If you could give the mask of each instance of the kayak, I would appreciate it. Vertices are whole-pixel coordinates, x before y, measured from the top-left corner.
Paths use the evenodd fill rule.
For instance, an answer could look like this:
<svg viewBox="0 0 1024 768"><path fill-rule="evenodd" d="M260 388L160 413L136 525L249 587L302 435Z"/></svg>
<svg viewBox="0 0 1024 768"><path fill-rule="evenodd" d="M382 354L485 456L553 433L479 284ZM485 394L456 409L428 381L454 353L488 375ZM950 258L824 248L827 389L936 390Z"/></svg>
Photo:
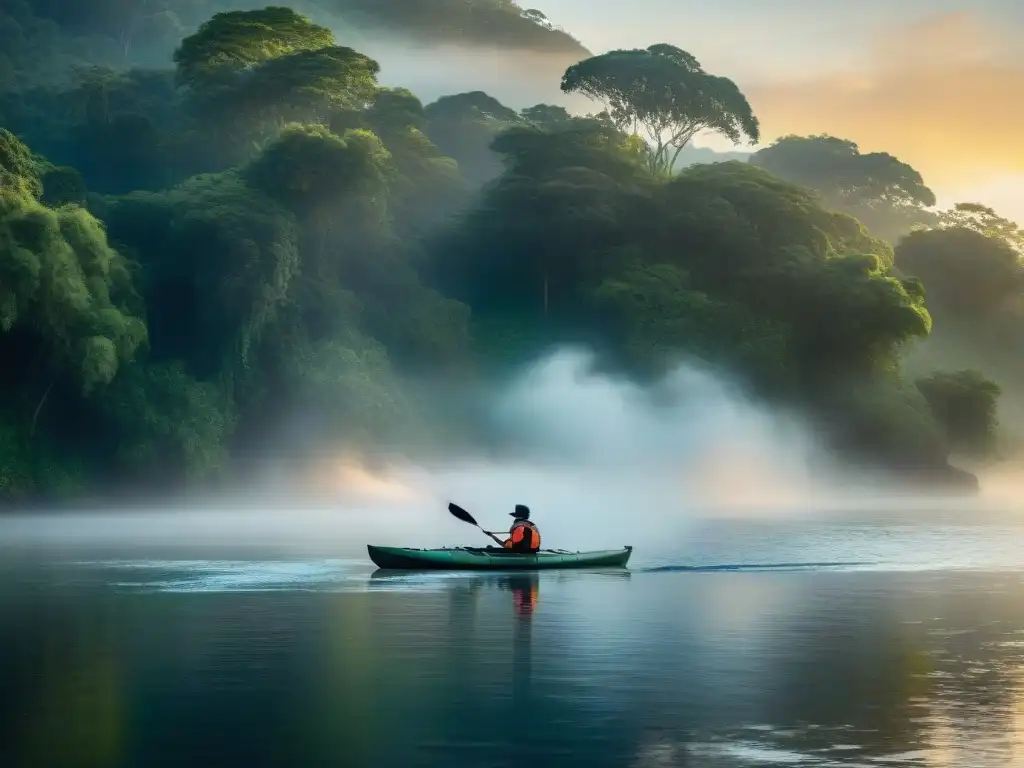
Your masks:
<svg viewBox="0 0 1024 768"><path fill-rule="evenodd" d="M470 548L416 549L367 545L368 553L373 563L383 569L418 570L520 570L625 567L632 553L632 546L627 546L622 549L586 552L569 552L561 550L542 550L534 554L517 553L493 547Z"/></svg>

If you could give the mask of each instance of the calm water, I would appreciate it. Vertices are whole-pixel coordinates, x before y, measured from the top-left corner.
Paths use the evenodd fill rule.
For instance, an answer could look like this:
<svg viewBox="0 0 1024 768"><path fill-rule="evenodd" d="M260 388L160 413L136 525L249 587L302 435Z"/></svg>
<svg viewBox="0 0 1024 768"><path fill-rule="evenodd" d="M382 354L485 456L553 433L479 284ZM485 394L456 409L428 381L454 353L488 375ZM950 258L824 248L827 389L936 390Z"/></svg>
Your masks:
<svg viewBox="0 0 1024 768"><path fill-rule="evenodd" d="M286 558L255 550L128 553L24 548L6 553L0 596L0 641L4 691L0 705L0 766L227 766L544 766L1024 766L1024 528L1009 526L752 525L718 523L697 527L675 557L646 561L640 552L629 573L379 576L357 548L333 557Z"/></svg>

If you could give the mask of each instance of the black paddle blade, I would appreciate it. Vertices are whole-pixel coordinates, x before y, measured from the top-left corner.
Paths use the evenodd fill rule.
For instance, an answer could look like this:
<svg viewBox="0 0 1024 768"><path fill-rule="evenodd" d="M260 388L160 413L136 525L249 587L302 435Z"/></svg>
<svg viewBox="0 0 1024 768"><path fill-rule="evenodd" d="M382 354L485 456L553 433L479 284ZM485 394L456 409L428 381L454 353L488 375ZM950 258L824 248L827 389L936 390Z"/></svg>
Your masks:
<svg viewBox="0 0 1024 768"><path fill-rule="evenodd" d="M464 509L453 503L449 503L448 510L452 515L462 521L478 527L477 521Z"/></svg>

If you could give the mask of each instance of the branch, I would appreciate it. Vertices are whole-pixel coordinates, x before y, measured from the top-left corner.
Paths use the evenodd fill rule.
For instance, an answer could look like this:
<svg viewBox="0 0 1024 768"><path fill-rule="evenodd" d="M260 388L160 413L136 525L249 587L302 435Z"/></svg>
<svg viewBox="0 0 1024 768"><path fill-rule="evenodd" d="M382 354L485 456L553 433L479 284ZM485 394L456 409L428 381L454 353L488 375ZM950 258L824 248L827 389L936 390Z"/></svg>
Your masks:
<svg viewBox="0 0 1024 768"><path fill-rule="evenodd" d="M52 379L36 407L34 411L30 427L29 438L34 437L38 418L42 408L48 397L56 380L57 379Z"/></svg>

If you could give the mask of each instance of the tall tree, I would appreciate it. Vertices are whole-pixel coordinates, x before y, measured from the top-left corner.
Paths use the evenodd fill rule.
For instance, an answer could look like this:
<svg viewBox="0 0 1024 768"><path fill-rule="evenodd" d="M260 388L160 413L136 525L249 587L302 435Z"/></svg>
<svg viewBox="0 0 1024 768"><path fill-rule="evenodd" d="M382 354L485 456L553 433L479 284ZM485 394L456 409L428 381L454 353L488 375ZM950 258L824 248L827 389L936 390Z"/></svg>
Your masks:
<svg viewBox="0 0 1024 768"><path fill-rule="evenodd" d="M759 124L745 96L731 79L707 73L692 54L670 45L657 44L644 49L616 50L586 59L569 67L562 78L561 89L567 93L581 93L604 104L611 118L619 128L638 135L642 133L651 146L649 165L652 171L665 176L671 172L680 153L698 132L711 131L723 135L737 144L745 137L755 144L760 138Z"/></svg>

